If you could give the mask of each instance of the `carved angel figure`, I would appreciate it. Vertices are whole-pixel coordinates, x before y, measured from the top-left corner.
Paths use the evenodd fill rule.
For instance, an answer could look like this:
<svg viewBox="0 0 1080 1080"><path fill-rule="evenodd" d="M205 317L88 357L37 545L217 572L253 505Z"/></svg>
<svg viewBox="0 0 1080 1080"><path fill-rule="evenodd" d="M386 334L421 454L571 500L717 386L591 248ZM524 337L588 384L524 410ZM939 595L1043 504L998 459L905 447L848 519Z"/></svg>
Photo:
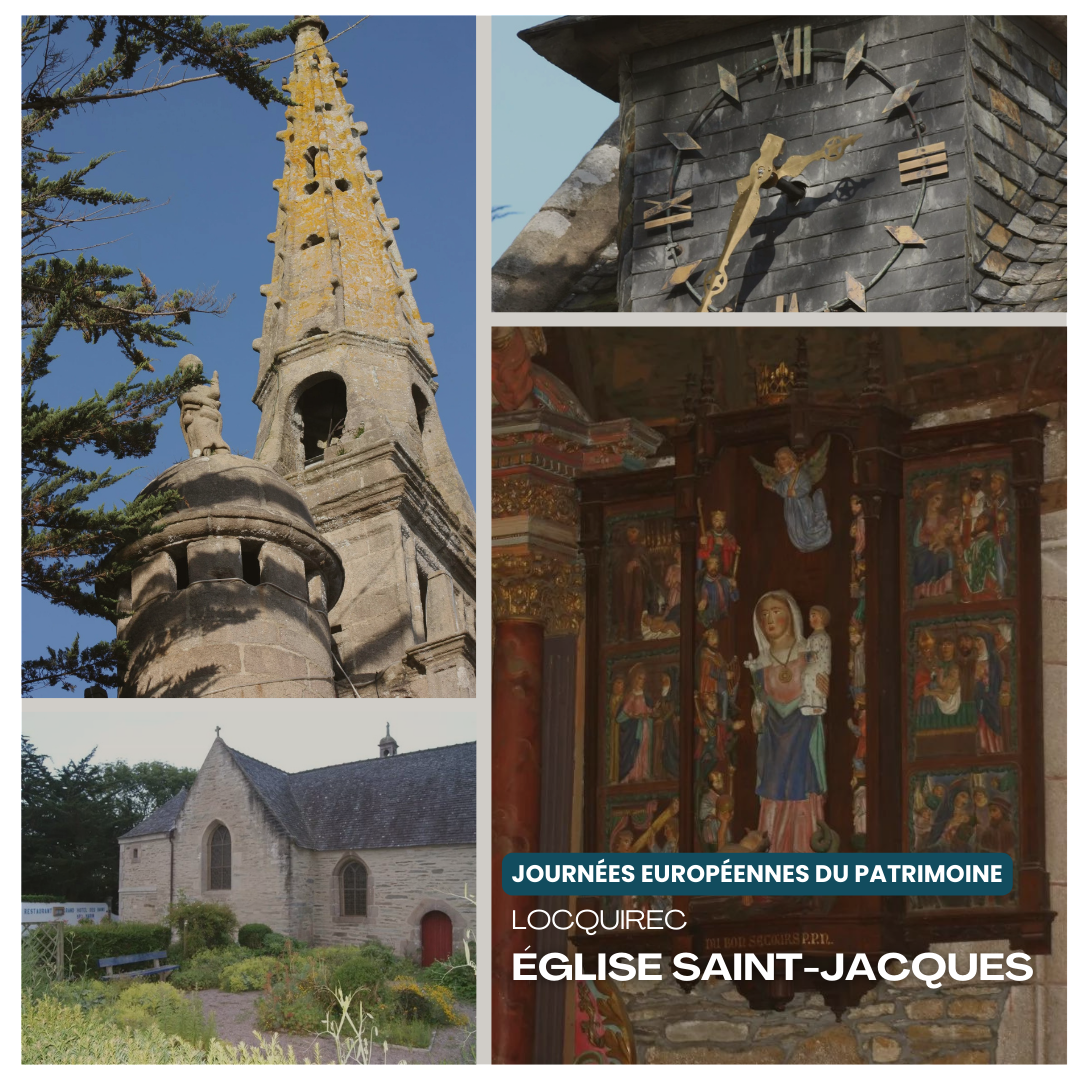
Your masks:
<svg viewBox="0 0 1080 1080"><path fill-rule="evenodd" d="M775 453L773 467L751 458L752 463L762 479L763 486L784 498L784 514L788 535L793 545L802 552L816 551L827 545L831 539L831 527L822 490L813 490L825 474L830 439L827 435L820 447L808 457L800 459L790 447L782 447Z"/></svg>

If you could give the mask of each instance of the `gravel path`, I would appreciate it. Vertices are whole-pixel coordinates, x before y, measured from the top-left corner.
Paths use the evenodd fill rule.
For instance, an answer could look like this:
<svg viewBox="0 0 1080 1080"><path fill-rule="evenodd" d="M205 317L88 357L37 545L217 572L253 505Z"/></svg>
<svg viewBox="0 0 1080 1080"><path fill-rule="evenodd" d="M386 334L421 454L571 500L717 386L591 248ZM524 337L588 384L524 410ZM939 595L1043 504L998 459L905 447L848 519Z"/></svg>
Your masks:
<svg viewBox="0 0 1080 1080"><path fill-rule="evenodd" d="M252 1031L257 1027L255 1004L261 991L233 993L210 989L192 993L201 1002L204 1015L214 1014L219 1038L234 1045L242 1041L250 1046L258 1042ZM475 1005L456 1001L457 1008L469 1016L469 1027L436 1027L431 1047L426 1049L390 1046L385 1063L460 1064L462 1044L469 1029L475 1029ZM280 1033L278 1039L282 1046L292 1046L298 1060L314 1059L315 1047L318 1043L322 1064L335 1064L334 1042L327 1036L301 1035ZM377 1047L372 1053L373 1063L383 1064L382 1047ZM267 1040L274 1033L266 1031Z"/></svg>

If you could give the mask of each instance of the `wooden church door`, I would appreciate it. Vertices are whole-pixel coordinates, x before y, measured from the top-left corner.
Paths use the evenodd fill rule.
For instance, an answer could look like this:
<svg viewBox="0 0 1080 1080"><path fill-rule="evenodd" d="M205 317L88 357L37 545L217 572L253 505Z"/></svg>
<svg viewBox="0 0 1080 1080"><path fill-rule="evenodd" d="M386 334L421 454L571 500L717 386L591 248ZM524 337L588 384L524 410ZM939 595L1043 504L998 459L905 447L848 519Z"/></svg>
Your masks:
<svg viewBox="0 0 1080 1080"><path fill-rule="evenodd" d="M451 917L440 911L431 911L423 917L421 925L422 949L422 966L427 967L436 961L448 959L453 951L453 936Z"/></svg>

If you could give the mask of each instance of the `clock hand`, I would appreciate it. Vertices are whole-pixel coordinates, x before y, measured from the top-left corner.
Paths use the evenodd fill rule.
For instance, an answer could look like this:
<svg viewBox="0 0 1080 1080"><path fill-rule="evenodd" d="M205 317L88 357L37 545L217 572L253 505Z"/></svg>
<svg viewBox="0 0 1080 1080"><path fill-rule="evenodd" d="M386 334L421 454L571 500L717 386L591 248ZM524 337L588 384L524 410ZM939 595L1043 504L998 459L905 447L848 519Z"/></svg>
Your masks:
<svg viewBox="0 0 1080 1080"><path fill-rule="evenodd" d="M762 144L760 155L747 176L737 182L738 197L734 206L722 254L707 283L707 288L700 311L707 312L714 298L724 291L728 283L726 267L731 255L756 216L760 207L762 187L772 187L786 178L798 176L813 162L821 159L838 160L849 146L861 138L861 134L841 138L833 137L827 140L822 148L810 154L790 156L779 168L774 168L775 159L783 149L785 140L770 134Z"/></svg>
<svg viewBox="0 0 1080 1080"><path fill-rule="evenodd" d="M747 175L737 181L738 196L733 208L723 250L715 268L710 275L700 311L707 312L714 298L724 291L728 283L726 266L734 250L757 215L761 201L760 188L774 176L774 162L784 148L784 139L768 133L762 144L760 154Z"/></svg>
<svg viewBox="0 0 1080 1080"><path fill-rule="evenodd" d="M861 133L843 138L835 137L828 139L822 148L814 153L803 155L792 155L780 166L775 175L778 180L787 177L794 177L803 173L808 165L823 158L831 161L838 160L844 153L846 149L861 138Z"/></svg>

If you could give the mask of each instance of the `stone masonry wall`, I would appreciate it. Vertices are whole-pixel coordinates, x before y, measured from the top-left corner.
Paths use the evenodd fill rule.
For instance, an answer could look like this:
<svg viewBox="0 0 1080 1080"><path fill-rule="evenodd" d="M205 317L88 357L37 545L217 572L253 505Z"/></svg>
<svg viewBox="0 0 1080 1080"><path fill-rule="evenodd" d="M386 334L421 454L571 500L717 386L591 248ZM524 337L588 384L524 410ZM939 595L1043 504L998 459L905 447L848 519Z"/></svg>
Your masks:
<svg viewBox="0 0 1080 1080"><path fill-rule="evenodd" d="M404 955L419 957L420 943L420 919L431 910L446 912L453 922L455 943L462 942L466 928L475 929L475 908L460 898L466 893L475 897L476 853L472 846L435 846L342 852L295 851L294 934L317 944L359 944L375 938ZM337 873L346 857L360 859L368 869L368 914L364 917L342 917L340 884Z"/></svg>
<svg viewBox="0 0 1080 1080"><path fill-rule="evenodd" d="M177 898L182 890L187 898L229 903L241 924L258 921L276 928L289 926L293 872L291 841L270 819L261 802L219 739L212 747L191 788L175 829L175 889ZM219 821L231 831L232 887L228 890L210 890L207 886L206 853L209 827Z"/></svg>
<svg viewBox="0 0 1080 1080"><path fill-rule="evenodd" d="M170 873L170 841L166 834L153 834L120 841L119 919L123 921L152 922L159 920L168 906Z"/></svg>
<svg viewBox="0 0 1080 1080"><path fill-rule="evenodd" d="M973 178L969 225L973 263L972 293L974 309L1064 311L1066 302L1067 166L1066 70L1064 45L1030 25L999 16L967 16L970 171Z"/></svg>
<svg viewBox="0 0 1080 1080"><path fill-rule="evenodd" d="M622 987L641 1062L653 1064L820 1063L989 1063L994 1061L995 1038L1008 990L999 984L978 985L944 980L941 989L931 990L910 975L905 981L874 988L838 1022L819 994L798 993L782 1012L753 1011L730 982L699 984L687 995L670 977L659 984L631 983ZM959 970L966 970L969 945L940 946L938 951L960 953Z"/></svg>

